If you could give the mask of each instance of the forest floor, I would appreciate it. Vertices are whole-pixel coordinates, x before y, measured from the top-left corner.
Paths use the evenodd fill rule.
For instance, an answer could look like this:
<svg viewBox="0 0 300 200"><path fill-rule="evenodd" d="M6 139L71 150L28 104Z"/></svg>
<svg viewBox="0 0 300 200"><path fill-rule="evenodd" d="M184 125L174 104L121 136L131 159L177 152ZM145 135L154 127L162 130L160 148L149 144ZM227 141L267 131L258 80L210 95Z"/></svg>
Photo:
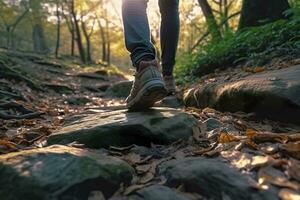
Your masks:
<svg viewBox="0 0 300 200"><path fill-rule="evenodd" d="M58 60L29 54L9 53L1 50L0 77L0 155L0 171L1 181L0 198L11 199L45 199L50 196L55 199L197 199L282 199L287 200L300 199L300 125L257 118L253 113L246 113L241 110L234 112L221 112L209 107L201 109L194 106L184 107L182 95L164 100L156 108L146 112L129 112L125 109L124 100L132 84L124 74L113 67L93 66L83 68L67 60ZM281 68L272 67L230 70L205 77L201 80L201 85L239 80L257 73L280 70L298 64L296 60Z"/></svg>

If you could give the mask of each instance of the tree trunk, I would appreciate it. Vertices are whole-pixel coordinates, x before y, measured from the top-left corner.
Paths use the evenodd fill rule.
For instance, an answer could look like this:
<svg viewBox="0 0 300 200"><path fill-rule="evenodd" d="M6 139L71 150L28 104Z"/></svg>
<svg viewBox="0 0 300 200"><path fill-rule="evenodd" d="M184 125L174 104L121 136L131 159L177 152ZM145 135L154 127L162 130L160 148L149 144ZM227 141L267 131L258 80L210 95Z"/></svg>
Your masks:
<svg viewBox="0 0 300 200"><path fill-rule="evenodd" d="M56 7L57 23L57 37L56 46L55 53L55 57L58 58L59 51L60 45L60 33L61 19L59 11L59 1L57 1Z"/></svg>
<svg viewBox="0 0 300 200"><path fill-rule="evenodd" d="M198 0L200 6L205 17L208 27L210 33L211 33L213 40L217 40L221 38L221 34L216 20L214 15L212 9L208 3L208 1L206 0Z"/></svg>
<svg viewBox="0 0 300 200"><path fill-rule="evenodd" d="M106 50L106 40L104 28L101 22L101 19L98 18L98 25L100 29L100 33L102 44L102 61L105 62L106 62L107 55Z"/></svg>
<svg viewBox="0 0 300 200"><path fill-rule="evenodd" d="M286 18L285 14L284 16L284 11L288 10L290 8L289 4L287 0L245 0L243 1L242 12L239 27L239 29L256 26L262 25L267 23Z"/></svg>
<svg viewBox="0 0 300 200"><path fill-rule="evenodd" d="M87 29L84 21L81 22L83 34L85 36L86 44L87 56L87 60L85 60L89 63L93 62L92 61L91 50L90 37L87 31Z"/></svg>
<svg viewBox="0 0 300 200"><path fill-rule="evenodd" d="M37 53L41 53L43 54L48 53L48 49L46 44L46 40L45 38L43 26L40 24L35 24L33 27L33 34L32 32L33 40L33 47L35 52Z"/></svg>
<svg viewBox="0 0 300 200"><path fill-rule="evenodd" d="M76 15L75 9L74 0L72 0L71 10L71 14L73 18L74 22L74 26L76 38L78 49L80 55L81 61L82 63L86 63L85 52L85 51L83 47L81 34L80 29L79 22Z"/></svg>
<svg viewBox="0 0 300 200"><path fill-rule="evenodd" d="M111 55L110 49L111 51L110 47L110 43L109 30L109 22L107 16L107 10L106 13L106 36L107 50L106 49L107 54L106 61L107 61L107 65L110 66L110 53Z"/></svg>

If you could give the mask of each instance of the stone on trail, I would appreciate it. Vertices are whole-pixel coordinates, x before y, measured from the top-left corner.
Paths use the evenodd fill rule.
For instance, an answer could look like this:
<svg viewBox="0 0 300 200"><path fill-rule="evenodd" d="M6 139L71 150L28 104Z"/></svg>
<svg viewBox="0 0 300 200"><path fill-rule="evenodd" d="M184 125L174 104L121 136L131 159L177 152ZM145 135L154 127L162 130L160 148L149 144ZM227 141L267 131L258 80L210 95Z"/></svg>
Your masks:
<svg viewBox="0 0 300 200"><path fill-rule="evenodd" d="M268 71L253 75L234 81L222 83L214 82L202 85L188 91L185 95L184 101L186 106L194 106L202 108L211 107L224 111L229 111L233 112L242 111L256 113L259 117L291 123L300 124L300 65L278 70Z"/></svg>
<svg viewBox="0 0 300 200"><path fill-rule="evenodd" d="M126 199L128 200L187 200L189 199L167 187L158 185L152 185L154 186L147 187L142 189L135 192Z"/></svg>
<svg viewBox="0 0 300 200"><path fill-rule="evenodd" d="M53 199L87 199L91 192L96 191L101 191L107 199L109 197L119 189L120 184L128 185L132 179L134 171L127 163L116 158L102 155L98 152L85 150L69 147L56 145L45 148L29 150L16 153L12 153L0 156L0 199L12 200L17 199L28 199L32 200Z"/></svg>
<svg viewBox="0 0 300 200"><path fill-rule="evenodd" d="M126 98L130 93L131 88L133 83L132 81L122 81L117 83L116 83L107 89L105 94L107 97L118 98Z"/></svg>
<svg viewBox="0 0 300 200"><path fill-rule="evenodd" d="M192 136L193 133L192 128L197 124L197 120L192 116L184 112L175 109L165 108L156 108L151 110L143 112L129 112L126 110L121 110L104 112L100 112L86 115L83 118L79 119L71 124L66 126L57 132L49 136L48 140L48 144L68 144L76 141L91 148L99 148L113 146L129 146L133 144L144 146L149 146L153 143L158 144L169 144L181 139L187 139Z"/></svg>
<svg viewBox="0 0 300 200"><path fill-rule="evenodd" d="M166 185L176 188L183 185L187 192L197 193L209 199L214 199L218 200L227 199L254 200L274 200L278 199L276 192L270 189L268 190L260 190L255 188L249 181L247 177L218 159L212 159L199 157L197 158L187 158L179 160L168 161L159 166L159 175L162 175L166 177L167 181Z"/></svg>

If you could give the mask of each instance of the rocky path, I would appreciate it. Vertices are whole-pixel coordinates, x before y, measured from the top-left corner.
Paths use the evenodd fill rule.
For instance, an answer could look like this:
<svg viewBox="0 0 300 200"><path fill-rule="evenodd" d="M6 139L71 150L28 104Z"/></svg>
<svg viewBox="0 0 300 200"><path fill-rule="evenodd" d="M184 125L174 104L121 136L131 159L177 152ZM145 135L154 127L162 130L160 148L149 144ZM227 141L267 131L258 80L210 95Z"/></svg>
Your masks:
<svg viewBox="0 0 300 200"><path fill-rule="evenodd" d="M300 130L298 122L298 105L300 101L300 84L296 77L300 66L290 67L289 71L267 72L263 74L245 77L237 83L225 83L221 86L213 83L203 84L187 94L185 100L189 107L184 107L177 98L168 98L147 112L129 112L124 108L122 98L128 94L131 82L112 77L104 72L82 72L74 74L69 70L60 69L60 75L53 81L53 67L43 68L39 63L40 71L48 71L48 78L52 85L64 85L74 92L69 94L54 92L52 98L46 101L53 103L44 108L46 114L42 120L2 120L0 145L2 154L0 158L0 199L51 199L144 200L161 200L244 199L272 199L294 200L300 199ZM254 99L262 108L267 105L282 109L288 109L285 119L295 117L294 124L286 124L287 119L276 122L256 117L263 117L252 109ZM239 110L226 109L229 102ZM224 113L208 107L224 108ZM61 77L69 73L73 75L65 80ZM266 100L257 95L261 90ZM37 109L43 108L36 101ZM46 123L52 127L39 126ZM241 101L248 103L241 107ZM18 126L24 131L16 131ZM239 112L227 113L226 110ZM275 114L265 110L271 116ZM39 128L33 129L35 123ZM248 114L240 111L253 112ZM207 86L210 89L200 89ZM24 144L25 138L28 143Z"/></svg>

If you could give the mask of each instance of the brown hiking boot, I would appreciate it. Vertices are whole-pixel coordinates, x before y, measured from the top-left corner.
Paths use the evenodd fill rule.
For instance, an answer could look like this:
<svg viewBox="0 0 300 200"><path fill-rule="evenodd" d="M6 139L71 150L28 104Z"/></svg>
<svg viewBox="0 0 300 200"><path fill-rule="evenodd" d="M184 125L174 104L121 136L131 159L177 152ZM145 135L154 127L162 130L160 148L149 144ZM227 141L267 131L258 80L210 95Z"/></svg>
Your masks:
<svg viewBox="0 0 300 200"><path fill-rule="evenodd" d="M167 91L166 91L164 82L158 69L158 63L155 59L151 61L141 61L139 65L139 69L135 75L135 79L130 93L126 100L127 108L131 110L143 110L152 107L156 102L161 100L167 95Z"/></svg>
<svg viewBox="0 0 300 200"><path fill-rule="evenodd" d="M174 76L165 76L163 77L165 84L165 85L167 92L168 96L174 95L176 92L176 84Z"/></svg>

